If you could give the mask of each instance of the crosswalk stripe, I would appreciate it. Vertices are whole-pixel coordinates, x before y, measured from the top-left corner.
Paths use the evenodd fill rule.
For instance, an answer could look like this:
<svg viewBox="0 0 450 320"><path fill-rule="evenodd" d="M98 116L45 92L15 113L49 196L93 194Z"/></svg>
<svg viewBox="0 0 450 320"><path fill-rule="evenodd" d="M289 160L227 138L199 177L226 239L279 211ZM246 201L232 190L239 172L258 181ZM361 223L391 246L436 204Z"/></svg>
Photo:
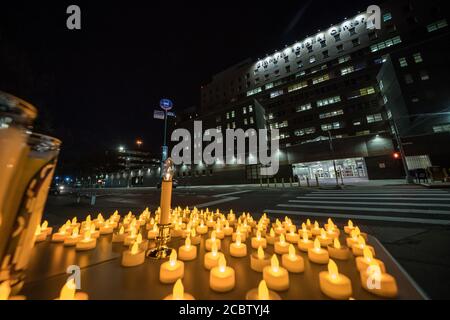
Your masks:
<svg viewBox="0 0 450 320"><path fill-rule="evenodd" d="M410 209L388 208L374 208L362 207L340 206L316 206L312 207L317 209L336 210L359 211L387 212L385 211L400 213L406 213L427 214L431 214L450 215L450 210L439 210L417 209ZM300 208L311 208L311 205L307 205L285 204L278 204L275 206L279 207Z"/></svg>
<svg viewBox="0 0 450 320"><path fill-rule="evenodd" d="M366 205L389 206L396 206L429 207L449 207L450 209L450 204L439 204L421 203L417 203L393 202L378 202L356 201L324 201L304 200L289 200L289 202L296 203L314 203L325 204L323 203L332 204L349 204Z"/></svg>
<svg viewBox="0 0 450 320"><path fill-rule="evenodd" d="M421 224L438 225L443 225L447 226L450 225L450 220L432 219L411 218L405 217L380 216L364 215L333 214L331 213L309 212L282 210L265 209L264 212L269 213L281 214L292 215L298 215L308 217L324 217L348 219L357 220L378 221L395 222L401 222Z"/></svg>
<svg viewBox="0 0 450 320"><path fill-rule="evenodd" d="M344 196L314 196L306 195L304 196L299 196L295 198L300 199L328 199L332 200L336 199L351 200L387 200L420 201L450 201L450 197L446 198L439 197L433 198L422 198L416 197L412 198L406 197L384 197L386 196L381 197L377 196L369 197L360 197L348 196L350 197Z"/></svg>

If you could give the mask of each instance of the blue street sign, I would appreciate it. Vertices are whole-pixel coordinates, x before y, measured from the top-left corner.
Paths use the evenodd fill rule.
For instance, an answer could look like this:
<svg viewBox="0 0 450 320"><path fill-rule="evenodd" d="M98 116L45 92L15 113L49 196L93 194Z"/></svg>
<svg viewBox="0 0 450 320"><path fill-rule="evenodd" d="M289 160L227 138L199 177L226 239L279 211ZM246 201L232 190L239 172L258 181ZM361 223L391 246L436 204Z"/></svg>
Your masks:
<svg viewBox="0 0 450 320"><path fill-rule="evenodd" d="M159 119L164 120L165 115L163 114L166 112L159 110L154 110L154 116L152 116L156 119ZM174 112L167 112L167 116L170 117L174 117L176 116Z"/></svg>
<svg viewBox="0 0 450 320"><path fill-rule="evenodd" d="M169 110L173 108L173 102L171 100L167 99L161 99L160 102L160 107L164 110Z"/></svg>

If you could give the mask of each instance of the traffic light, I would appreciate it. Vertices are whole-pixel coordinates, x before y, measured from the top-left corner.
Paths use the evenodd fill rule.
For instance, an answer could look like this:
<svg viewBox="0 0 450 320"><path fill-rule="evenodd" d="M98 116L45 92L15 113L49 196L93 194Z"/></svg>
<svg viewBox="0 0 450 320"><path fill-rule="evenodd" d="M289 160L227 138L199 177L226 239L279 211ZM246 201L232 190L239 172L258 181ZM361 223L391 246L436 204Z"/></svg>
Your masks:
<svg viewBox="0 0 450 320"><path fill-rule="evenodd" d="M396 159L400 159L401 155L400 156L400 152L394 152L393 154L393 158Z"/></svg>

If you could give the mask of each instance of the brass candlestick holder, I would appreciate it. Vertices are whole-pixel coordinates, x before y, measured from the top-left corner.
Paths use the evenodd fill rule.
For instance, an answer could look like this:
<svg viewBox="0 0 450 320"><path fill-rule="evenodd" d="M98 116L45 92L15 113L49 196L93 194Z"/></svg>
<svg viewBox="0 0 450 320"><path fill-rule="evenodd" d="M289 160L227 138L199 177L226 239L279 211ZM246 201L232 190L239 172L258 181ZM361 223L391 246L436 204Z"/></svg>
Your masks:
<svg viewBox="0 0 450 320"><path fill-rule="evenodd" d="M169 248L167 244L170 240L171 239L170 232L170 228L171 224L159 224L158 222L159 234L156 238L156 247L147 251L146 256L155 259L163 259L171 255L172 248Z"/></svg>

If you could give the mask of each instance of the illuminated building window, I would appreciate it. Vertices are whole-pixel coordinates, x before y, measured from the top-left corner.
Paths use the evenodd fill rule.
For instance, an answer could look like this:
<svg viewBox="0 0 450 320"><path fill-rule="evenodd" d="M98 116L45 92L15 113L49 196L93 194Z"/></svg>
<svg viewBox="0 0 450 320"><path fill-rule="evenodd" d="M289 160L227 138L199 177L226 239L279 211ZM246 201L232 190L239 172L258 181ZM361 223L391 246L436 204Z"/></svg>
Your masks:
<svg viewBox="0 0 450 320"><path fill-rule="evenodd" d="M414 61L415 63L419 63L423 62L423 60L421 54L422 53L416 53L414 54L413 55Z"/></svg>
<svg viewBox="0 0 450 320"><path fill-rule="evenodd" d="M340 129L342 126L343 125L339 122L333 122L335 123L323 124L321 126L322 131L327 131L331 130Z"/></svg>
<svg viewBox="0 0 450 320"><path fill-rule="evenodd" d="M437 21L431 24L427 25L427 30L428 32L432 32L448 26L446 19L442 19L442 20Z"/></svg>
<svg viewBox="0 0 450 320"><path fill-rule="evenodd" d="M245 107L243 107L242 112L244 115L247 113L247 108Z"/></svg>
<svg viewBox="0 0 450 320"><path fill-rule="evenodd" d="M254 124L254 118L252 117L250 117L250 124Z"/></svg>
<svg viewBox="0 0 450 320"><path fill-rule="evenodd" d="M233 111L235 110L231 111L231 118L235 118L235 111Z"/></svg>
<svg viewBox="0 0 450 320"><path fill-rule="evenodd" d="M300 136L307 135L315 133L315 127L308 127L310 128L306 128L297 130L294 131L294 135L296 136Z"/></svg>
<svg viewBox="0 0 450 320"><path fill-rule="evenodd" d="M433 130L435 133L444 132L450 132L450 123L445 123L447 124L444 124L433 126Z"/></svg>
<svg viewBox="0 0 450 320"><path fill-rule="evenodd" d="M311 103L309 103L307 104L301 105L296 107L296 112L300 112L312 109Z"/></svg>
<svg viewBox="0 0 450 320"><path fill-rule="evenodd" d="M376 93L374 87L370 86L370 87L363 88L359 90L355 93L354 93L348 97L349 101L351 99L353 99L368 95Z"/></svg>
<svg viewBox="0 0 450 320"><path fill-rule="evenodd" d="M317 106L320 107L336 103L341 101L341 100L340 96L335 96L330 98L322 99L317 101Z"/></svg>
<svg viewBox="0 0 450 320"><path fill-rule="evenodd" d="M226 113L226 118L227 120L231 118L230 117L229 112Z"/></svg>
<svg viewBox="0 0 450 320"><path fill-rule="evenodd" d="M402 57L398 59L400 60L399 61L400 67L404 67L408 66L408 64L406 60L406 58Z"/></svg>
<svg viewBox="0 0 450 320"><path fill-rule="evenodd" d="M304 88L308 86L306 81L302 81L302 82L292 85L288 87L288 92L290 92L298 90Z"/></svg>
<svg viewBox="0 0 450 320"><path fill-rule="evenodd" d="M383 22L384 22L388 21L392 19L392 16L390 12L386 12L388 13L383 14Z"/></svg>
<svg viewBox="0 0 450 320"><path fill-rule="evenodd" d="M321 119L333 117L344 114L344 113L342 109L338 109L340 110L337 110L325 113L320 114L319 117Z"/></svg>
<svg viewBox="0 0 450 320"><path fill-rule="evenodd" d="M397 36L393 38L391 38L373 45L370 48L371 52L376 52L378 51L394 45L400 44L402 41L400 37L401 36Z"/></svg>
<svg viewBox="0 0 450 320"><path fill-rule="evenodd" d="M274 91L270 93L270 98L275 98L283 94L284 93L283 90L276 90L278 91Z"/></svg>
<svg viewBox="0 0 450 320"><path fill-rule="evenodd" d="M347 55L343 56L338 59L338 63L341 64L351 60L351 56L350 55Z"/></svg>
<svg viewBox="0 0 450 320"><path fill-rule="evenodd" d="M236 126L235 122L232 122L232 129L235 129L236 127Z"/></svg>
<svg viewBox="0 0 450 320"><path fill-rule="evenodd" d="M247 96L250 96L258 93L262 91L262 88L260 87L258 87L252 90L247 91Z"/></svg>
<svg viewBox="0 0 450 320"><path fill-rule="evenodd" d="M248 112L251 113L253 112L253 107L254 106L250 105L248 107Z"/></svg>
<svg viewBox="0 0 450 320"><path fill-rule="evenodd" d="M273 114L271 112L268 116L269 121L270 120L274 118Z"/></svg>
<svg viewBox="0 0 450 320"><path fill-rule="evenodd" d="M324 74L324 75L312 79L313 84L315 84L320 83L324 81L329 80L329 74Z"/></svg>
<svg viewBox="0 0 450 320"><path fill-rule="evenodd" d="M381 113L377 113L377 114L368 115L366 116L367 122L367 123L371 123L378 122L383 120Z"/></svg>
<svg viewBox="0 0 450 320"><path fill-rule="evenodd" d="M354 67L352 66L350 66L348 67L340 69L342 70L340 71L342 76L346 75L350 73L354 72Z"/></svg>
<svg viewBox="0 0 450 320"><path fill-rule="evenodd" d="M248 124L247 118L244 118L244 122L243 120L245 126L246 125Z"/></svg>
<svg viewBox="0 0 450 320"><path fill-rule="evenodd" d="M360 126L361 125L361 121L359 120L354 120L353 122L353 126Z"/></svg>
<svg viewBox="0 0 450 320"><path fill-rule="evenodd" d="M269 89L273 87L273 82L272 82L270 83L269 83L265 85L265 89Z"/></svg>
<svg viewBox="0 0 450 320"><path fill-rule="evenodd" d="M309 63L311 63L311 64L315 62L316 62L316 57L315 56L311 56L309 59Z"/></svg>

